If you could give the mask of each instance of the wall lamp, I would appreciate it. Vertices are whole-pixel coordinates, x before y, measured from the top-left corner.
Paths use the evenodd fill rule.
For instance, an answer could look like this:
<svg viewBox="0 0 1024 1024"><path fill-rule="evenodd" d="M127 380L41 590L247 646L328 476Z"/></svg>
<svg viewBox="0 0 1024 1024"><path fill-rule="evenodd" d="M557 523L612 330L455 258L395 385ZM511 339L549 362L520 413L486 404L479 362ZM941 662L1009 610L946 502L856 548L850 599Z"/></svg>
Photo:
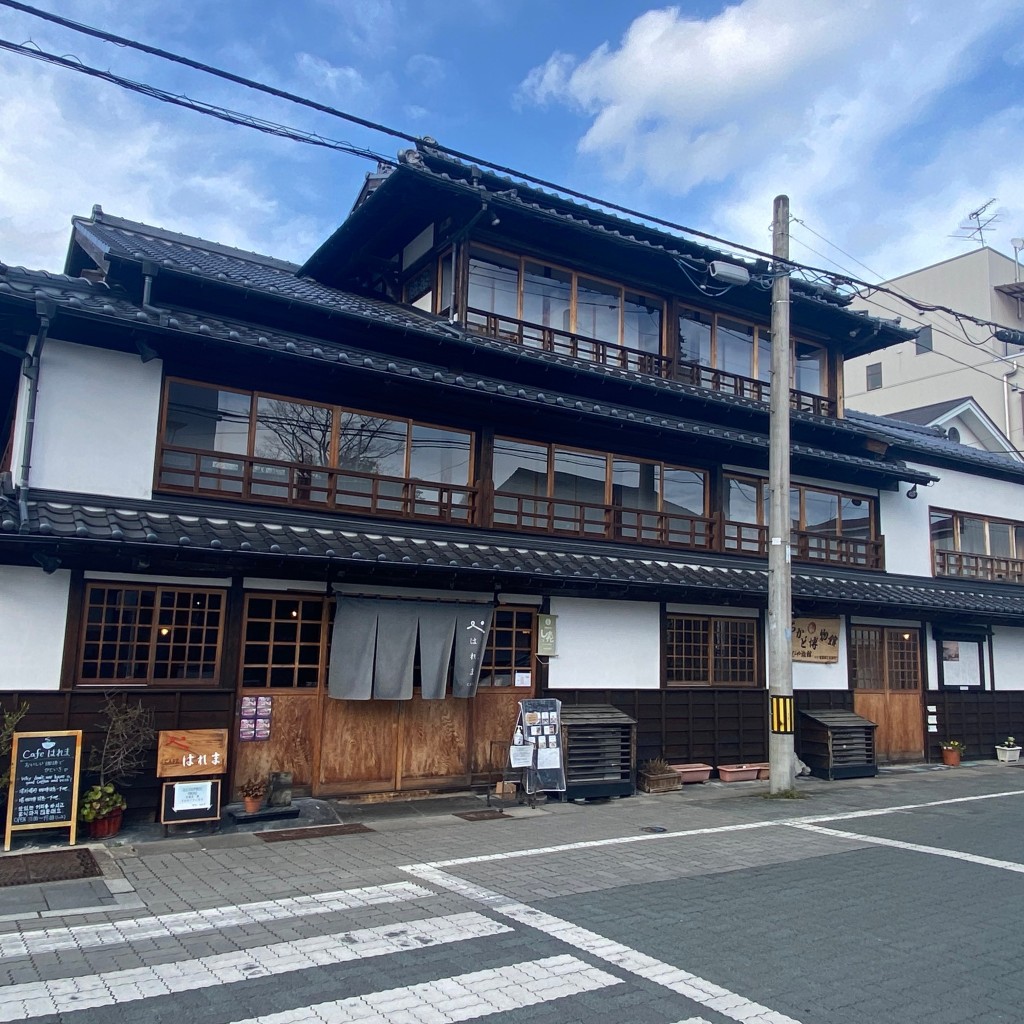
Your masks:
<svg viewBox="0 0 1024 1024"><path fill-rule="evenodd" d="M147 363L155 359L159 358L159 354L149 345L142 339L135 340L135 346L141 359L142 363Z"/></svg>
<svg viewBox="0 0 1024 1024"><path fill-rule="evenodd" d="M907 498L912 500L918 498L918 487L916 483L914 483L911 488L907 491L906 496Z"/></svg>

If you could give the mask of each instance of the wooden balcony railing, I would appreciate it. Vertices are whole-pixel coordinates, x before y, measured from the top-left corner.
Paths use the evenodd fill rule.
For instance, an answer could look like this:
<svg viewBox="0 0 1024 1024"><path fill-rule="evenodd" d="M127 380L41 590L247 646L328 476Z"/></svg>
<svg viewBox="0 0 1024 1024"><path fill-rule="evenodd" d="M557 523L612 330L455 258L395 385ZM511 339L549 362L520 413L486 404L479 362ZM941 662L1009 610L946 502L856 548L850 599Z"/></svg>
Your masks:
<svg viewBox="0 0 1024 1024"><path fill-rule="evenodd" d="M468 308L465 325L470 329L494 337L512 341L527 347L569 356L618 368L667 378L671 376L672 360L665 356L590 338L569 332L474 308Z"/></svg>
<svg viewBox="0 0 1024 1024"><path fill-rule="evenodd" d="M571 501L559 498L535 497L496 491L494 498L493 526L532 532L700 550L715 550L715 518L654 511L626 509L620 507Z"/></svg>
<svg viewBox="0 0 1024 1024"><path fill-rule="evenodd" d="M884 538L870 539L822 534L806 531L792 530L791 535L792 553L794 560L876 570L884 570ZM749 554L767 558L767 527L760 525L726 521L722 523L723 552Z"/></svg>
<svg viewBox="0 0 1024 1024"><path fill-rule="evenodd" d="M165 446L161 449L157 485L162 490L238 499L401 518L419 518L468 525L476 521L477 488L370 474L351 470L311 466L245 456L217 454L196 450Z"/></svg>
<svg viewBox="0 0 1024 1024"><path fill-rule="evenodd" d="M771 387L769 383L722 370L687 361L678 363L675 376L677 380L694 386L767 404L770 400ZM836 401L828 397L790 389L790 403L794 410L809 412L824 416L836 416L838 407Z"/></svg>
<svg viewBox="0 0 1024 1024"><path fill-rule="evenodd" d="M934 550L934 575L1013 583L1024 583L1024 560L945 550Z"/></svg>

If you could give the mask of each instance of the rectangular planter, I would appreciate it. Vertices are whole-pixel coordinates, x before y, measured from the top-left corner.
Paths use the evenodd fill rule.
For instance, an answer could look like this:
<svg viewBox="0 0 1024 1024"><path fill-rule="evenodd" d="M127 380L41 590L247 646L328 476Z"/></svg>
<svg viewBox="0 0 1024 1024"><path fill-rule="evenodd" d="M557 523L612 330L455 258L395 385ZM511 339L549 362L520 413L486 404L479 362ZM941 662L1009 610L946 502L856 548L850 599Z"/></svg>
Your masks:
<svg viewBox="0 0 1024 1024"><path fill-rule="evenodd" d="M681 763L670 766L679 774L682 783L704 783L709 779L712 769L711 765L703 763Z"/></svg>
<svg viewBox="0 0 1024 1024"><path fill-rule="evenodd" d="M749 764L720 765L716 768L722 782L732 782L756 780L761 769L759 763Z"/></svg>
<svg viewBox="0 0 1024 1024"><path fill-rule="evenodd" d="M770 778L770 766L768 762L761 763L752 763L747 766L750 767L756 767L758 770L757 778L760 780L766 780Z"/></svg>
<svg viewBox="0 0 1024 1024"><path fill-rule="evenodd" d="M674 791L681 789L681 779L679 773L674 770L668 773L658 774L640 773L638 779L639 788L644 792L655 794Z"/></svg>
<svg viewBox="0 0 1024 1024"><path fill-rule="evenodd" d="M996 745L997 759L1001 762L1014 763L1019 761L1022 748L1020 746L1010 747Z"/></svg>

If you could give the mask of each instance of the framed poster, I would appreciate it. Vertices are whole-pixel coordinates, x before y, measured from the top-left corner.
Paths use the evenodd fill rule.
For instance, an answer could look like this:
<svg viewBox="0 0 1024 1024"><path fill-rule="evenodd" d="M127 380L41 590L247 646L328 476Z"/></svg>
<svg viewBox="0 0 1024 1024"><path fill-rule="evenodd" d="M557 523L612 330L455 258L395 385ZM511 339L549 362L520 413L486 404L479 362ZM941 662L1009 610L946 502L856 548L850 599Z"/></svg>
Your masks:
<svg viewBox="0 0 1024 1024"><path fill-rule="evenodd" d="M221 779L192 780L185 781L164 783L162 791L160 823L164 825L187 822L201 822L219 820L220 816L221 790Z"/></svg>
<svg viewBox="0 0 1024 1024"><path fill-rule="evenodd" d="M72 731L14 733L12 739L11 781L10 785L4 849L9 852L12 832L43 828L70 827L70 845L75 845L77 836L77 813L82 735L81 729Z"/></svg>

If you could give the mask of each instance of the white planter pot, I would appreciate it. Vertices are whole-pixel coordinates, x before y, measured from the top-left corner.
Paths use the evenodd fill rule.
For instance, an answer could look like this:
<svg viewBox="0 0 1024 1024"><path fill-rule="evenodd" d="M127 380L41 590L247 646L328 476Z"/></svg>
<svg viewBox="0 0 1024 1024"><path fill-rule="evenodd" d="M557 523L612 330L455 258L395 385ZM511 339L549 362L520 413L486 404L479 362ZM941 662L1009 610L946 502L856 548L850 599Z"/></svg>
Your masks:
<svg viewBox="0 0 1024 1024"><path fill-rule="evenodd" d="M1019 761L1022 748L1021 746L1008 747L997 745L996 748L997 759L1001 762L1013 763Z"/></svg>

